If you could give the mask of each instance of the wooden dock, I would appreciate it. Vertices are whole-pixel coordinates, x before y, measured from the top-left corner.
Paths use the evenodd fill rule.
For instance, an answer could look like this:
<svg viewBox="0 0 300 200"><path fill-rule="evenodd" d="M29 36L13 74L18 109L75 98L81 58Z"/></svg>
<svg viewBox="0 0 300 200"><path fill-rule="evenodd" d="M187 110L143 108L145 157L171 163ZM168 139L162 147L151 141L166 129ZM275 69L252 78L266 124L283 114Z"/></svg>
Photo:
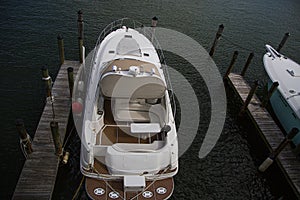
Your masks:
<svg viewBox="0 0 300 200"><path fill-rule="evenodd" d="M24 166L19 178L15 191L13 195L13 199L51 199L52 194L55 184L58 167L60 161L59 157L55 155L55 149L50 128L50 121L52 121L52 107L50 102L47 102L39 122L32 144L33 152L25 162ZM53 86L52 91L55 101L54 100L55 121L57 121L59 126L59 132L61 137L61 141L64 141L72 102L70 95L68 84L68 77L67 68L71 66L74 70L74 78L80 66L80 63L75 61L64 61L60 69Z"/></svg>
<svg viewBox="0 0 300 200"><path fill-rule="evenodd" d="M285 138L284 135L271 116L265 108L261 107L261 103L257 96L254 94L248 106L246 111L255 125L259 131L261 136L264 141L268 146L271 153L283 140ZM293 153L290 145L287 145L282 151L279 155L276 160L283 173L297 196L300 200L300 160ZM230 85L238 95L243 103L244 103L251 89L251 88L242 76L234 73L230 73L227 79Z"/></svg>

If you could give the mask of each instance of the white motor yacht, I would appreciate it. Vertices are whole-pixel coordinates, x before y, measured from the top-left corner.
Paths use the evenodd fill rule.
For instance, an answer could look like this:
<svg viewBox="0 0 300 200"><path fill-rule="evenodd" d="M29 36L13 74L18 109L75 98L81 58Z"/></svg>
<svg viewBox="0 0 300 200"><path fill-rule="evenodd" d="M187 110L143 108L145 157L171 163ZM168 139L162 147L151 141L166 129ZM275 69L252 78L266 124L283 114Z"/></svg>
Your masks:
<svg viewBox="0 0 300 200"><path fill-rule="evenodd" d="M166 66L161 63L160 55L154 45L155 38L153 28L142 27L137 29L124 26L123 19L111 24L103 30L95 47L89 77L86 83L86 93L83 102L81 140L81 155L80 162L82 175L86 176L86 189L88 196L92 199L167 199L171 196L174 187L173 176L178 172L178 145L176 128L171 103L174 99L169 93L169 83Z"/></svg>

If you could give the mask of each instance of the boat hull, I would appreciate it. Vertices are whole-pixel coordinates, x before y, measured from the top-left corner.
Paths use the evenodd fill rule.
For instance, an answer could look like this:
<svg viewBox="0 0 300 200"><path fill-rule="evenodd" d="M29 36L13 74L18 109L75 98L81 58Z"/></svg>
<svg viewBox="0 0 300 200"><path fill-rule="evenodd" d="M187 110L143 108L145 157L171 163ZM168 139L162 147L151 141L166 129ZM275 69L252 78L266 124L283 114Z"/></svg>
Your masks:
<svg viewBox="0 0 300 200"><path fill-rule="evenodd" d="M90 178L86 178L85 187L87 195L91 199L98 200L129 199L138 200L136 199L143 200L161 200L168 199L172 195L174 188L174 183L173 178L169 178L160 180L150 181L146 181L146 189L143 191L124 191L123 186L123 180L115 181L107 181Z"/></svg>
<svg viewBox="0 0 300 200"><path fill-rule="evenodd" d="M270 102L271 104L273 109L276 116L280 122L286 133L289 133L292 128L298 128L300 131L300 120L295 114L280 92L281 91L276 90L272 96L271 95ZM293 138L292 142L296 145L300 144L300 133L299 133ZM270 88L273 83L269 78L268 85L268 89L270 89Z"/></svg>
<svg viewBox="0 0 300 200"><path fill-rule="evenodd" d="M178 171L178 145L176 127L171 105L171 100L168 91L170 86L166 65L162 65L163 54L159 55L157 49L153 46L157 43L152 31L148 35L147 30L134 29L122 25L124 20L119 20L107 26L99 36L94 52L86 86L81 137L82 141L81 160L81 172L86 178L86 192L90 199L167 199L171 196L174 186L173 177ZM146 36L151 35L151 40Z"/></svg>

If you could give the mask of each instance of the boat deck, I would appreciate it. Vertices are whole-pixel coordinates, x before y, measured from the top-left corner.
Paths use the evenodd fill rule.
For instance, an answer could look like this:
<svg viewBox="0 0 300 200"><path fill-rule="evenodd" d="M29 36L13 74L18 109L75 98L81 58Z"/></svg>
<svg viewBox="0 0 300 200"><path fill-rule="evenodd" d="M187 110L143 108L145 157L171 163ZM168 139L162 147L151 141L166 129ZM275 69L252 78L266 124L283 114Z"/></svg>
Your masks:
<svg viewBox="0 0 300 200"><path fill-rule="evenodd" d="M103 164L105 161L105 157L95 157L94 162L94 172L98 174L109 174L107 167Z"/></svg>
<svg viewBox="0 0 300 200"><path fill-rule="evenodd" d="M108 126L106 126L103 131L99 134L97 136L97 143L95 144L104 145L111 145L117 143L126 143L145 144L150 144L154 141L158 140L162 140L162 136L161 133L159 133L151 137L147 138L143 138L132 136L128 134L128 127Z"/></svg>
<svg viewBox="0 0 300 200"><path fill-rule="evenodd" d="M174 183L173 178L169 178L161 180L151 181L146 181L146 187L144 191L137 192L137 191L131 192L133 191L124 191L123 185L123 181L106 181L98 180L90 178L86 178L86 191L90 198L100 200L118 199L145 200L160 200L167 199L172 193L174 189Z"/></svg>
<svg viewBox="0 0 300 200"><path fill-rule="evenodd" d="M130 124L123 123L121 124L117 124L114 119L112 112L111 105L111 101L109 100L105 100L104 103L104 119L105 127L97 136L97 145L111 145L117 143L127 143L146 144L150 144L155 141L160 141L164 139L164 136L160 133L158 133L152 136L149 135L147 138L143 138L138 136L133 136L129 134Z"/></svg>
<svg viewBox="0 0 300 200"><path fill-rule="evenodd" d="M284 138L284 135L271 116L265 108L261 107L261 102L255 94L248 106L247 112L257 128L262 138L267 145L271 153L275 148L277 148ZM300 161L298 157L293 153L290 145L287 145L282 151L279 155L276 160L278 164L295 193L300 200L300 176L299 172L300 166ZM234 73L230 73L228 77L228 81L240 98L241 102L245 102L251 88L246 82L242 76Z"/></svg>
<svg viewBox="0 0 300 200"><path fill-rule="evenodd" d="M97 135L96 141L96 145L101 145L108 146L112 145L116 143L122 143L145 144L150 144L154 142L155 141L161 141L164 139L164 135L161 134L163 133L158 133L150 137L146 138L136 137L128 134L129 132L129 127L131 126L121 125L117 125L117 124L114 120L113 115L111 109L111 101L109 100L105 100L104 103L104 118L105 128L98 134ZM94 162L94 172L100 174L109 174L109 173L106 167L103 163L105 163L105 158L103 157L95 157ZM170 172L174 172L172 171L167 171Z"/></svg>

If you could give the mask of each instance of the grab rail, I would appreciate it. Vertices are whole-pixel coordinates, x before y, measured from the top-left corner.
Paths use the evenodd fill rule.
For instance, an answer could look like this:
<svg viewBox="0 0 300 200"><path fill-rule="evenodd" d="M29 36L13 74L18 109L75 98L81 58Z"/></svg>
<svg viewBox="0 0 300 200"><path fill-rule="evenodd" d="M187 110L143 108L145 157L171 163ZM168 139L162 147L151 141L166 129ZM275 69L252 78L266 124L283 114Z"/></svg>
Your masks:
<svg viewBox="0 0 300 200"><path fill-rule="evenodd" d="M269 45L265 45L266 50L270 53L273 58L277 58L276 57L280 58L282 55L273 48L273 47Z"/></svg>

